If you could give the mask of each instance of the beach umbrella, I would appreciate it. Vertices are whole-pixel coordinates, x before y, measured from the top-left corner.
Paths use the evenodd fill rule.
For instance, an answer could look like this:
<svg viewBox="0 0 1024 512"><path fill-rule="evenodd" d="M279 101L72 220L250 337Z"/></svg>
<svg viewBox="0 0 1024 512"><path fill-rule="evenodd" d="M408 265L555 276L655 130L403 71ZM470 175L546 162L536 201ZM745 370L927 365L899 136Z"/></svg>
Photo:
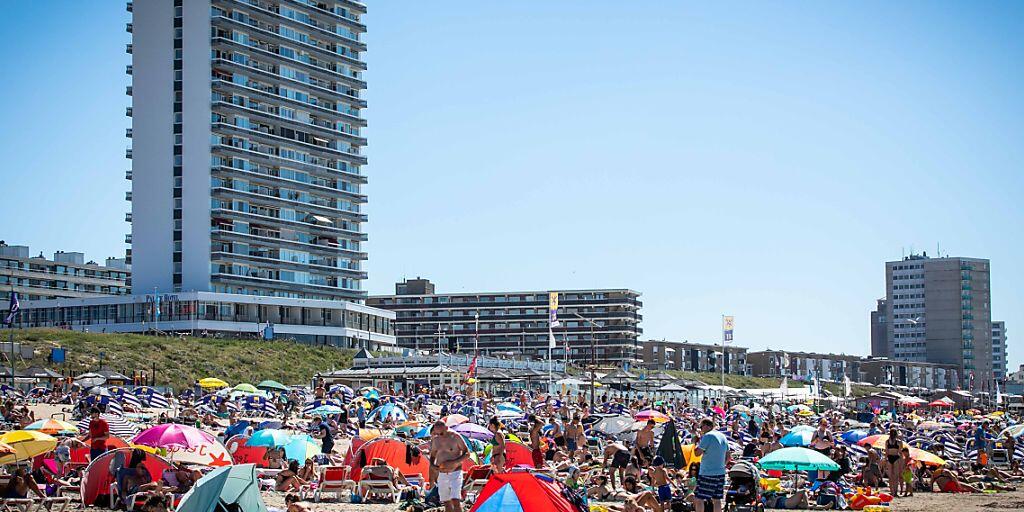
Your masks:
<svg viewBox="0 0 1024 512"><path fill-rule="evenodd" d="M199 386L204 389L215 389L224 388L228 387L228 383L218 378L209 377L199 380Z"/></svg>
<svg viewBox="0 0 1024 512"><path fill-rule="evenodd" d="M79 433L78 427L70 423L51 418L36 421L26 426L24 430L32 430L41 432L45 434L53 435L58 434L75 434Z"/></svg>
<svg viewBox="0 0 1024 512"><path fill-rule="evenodd" d="M38 386L29 390L28 395L47 395L53 392L49 388Z"/></svg>
<svg viewBox="0 0 1024 512"><path fill-rule="evenodd" d="M287 445L291 441L292 435L284 430L274 429L265 429L254 432L247 442L246 446L265 447L279 447Z"/></svg>
<svg viewBox="0 0 1024 512"><path fill-rule="evenodd" d="M839 465L828 457L816 451L800 447L789 447L774 451L759 460L757 465L766 470L780 470L803 471L817 470L834 471L839 469Z"/></svg>
<svg viewBox="0 0 1024 512"><path fill-rule="evenodd" d="M469 422L469 418L463 415L459 414L452 414L444 417L442 420L448 427L452 427L460 424Z"/></svg>
<svg viewBox="0 0 1024 512"><path fill-rule="evenodd" d="M677 433L676 425L674 421L669 421L665 426L663 434L657 450L657 454L663 457L667 466L672 468L679 469L686 467L686 462Z"/></svg>
<svg viewBox="0 0 1024 512"><path fill-rule="evenodd" d="M85 389L103 385L107 381L106 377L96 373L85 373L78 376L73 382Z"/></svg>
<svg viewBox="0 0 1024 512"><path fill-rule="evenodd" d="M403 433L409 435L413 435L419 430L423 428L423 424L418 421L407 421L395 427L396 433Z"/></svg>
<svg viewBox="0 0 1024 512"><path fill-rule="evenodd" d="M496 410L499 413L505 412L506 413L511 413L520 416L525 414L522 408L519 407L514 404L506 402L502 402L504 403L500 403L496 406Z"/></svg>
<svg viewBox="0 0 1024 512"><path fill-rule="evenodd" d="M225 430L224 435L224 439L229 439L234 436L244 434L251 424L248 420L241 420L231 425Z"/></svg>
<svg viewBox="0 0 1024 512"><path fill-rule="evenodd" d="M613 416L603 418L596 423L592 428L592 430L613 436L617 435L630 429L634 423L632 419L626 416Z"/></svg>
<svg viewBox="0 0 1024 512"><path fill-rule="evenodd" d="M17 461L30 459L39 455L52 451L57 446L57 439L49 435L38 431L28 430L16 430L0 435L0 442L10 447L13 451L0 457L0 465L10 464Z"/></svg>
<svg viewBox="0 0 1024 512"><path fill-rule="evenodd" d="M234 386L233 391L238 393L249 394L256 394L260 392L256 387L251 384L246 383L242 383Z"/></svg>
<svg viewBox="0 0 1024 512"><path fill-rule="evenodd" d="M386 421L389 419L393 421L404 421L408 419L407 413L400 407L396 404L392 403L386 403L371 411L367 417L367 421Z"/></svg>
<svg viewBox="0 0 1024 512"><path fill-rule="evenodd" d="M290 460L295 460L302 464L308 459L316 456L321 453L321 447L314 442L311 436L302 434L292 436L289 442L284 445L285 457Z"/></svg>
<svg viewBox="0 0 1024 512"><path fill-rule="evenodd" d="M358 394L367 399L378 400L382 394L378 388L370 386L366 386L358 389Z"/></svg>
<svg viewBox="0 0 1024 512"><path fill-rule="evenodd" d="M274 380L264 380L257 384L256 388L267 391L271 391L288 392L288 387Z"/></svg>
<svg viewBox="0 0 1024 512"><path fill-rule="evenodd" d="M791 431L781 438L780 442L783 446L792 447L800 447L809 445L813 436L814 431L800 430Z"/></svg>
<svg viewBox="0 0 1024 512"><path fill-rule="evenodd" d="M671 418L665 414L661 412L653 410L647 409L649 410L640 411L634 415L634 419L640 421L644 421L653 420L656 422L661 423L668 422Z"/></svg>
<svg viewBox="0 0 1024 512"><path fill-rule="evenodd" d="M1021 437L1022 434L1024 434L1024 424L1018 424L1016 425L1012 425L1002 430L999 436L1001 438L1008 434L1012 437Z"/></svg>
<svg viewBox="0 0 1024 512"><path fill-rule="evenodd" d="M840 437L843 441L849 444L855 443L868 436L867 431L860 429L856 429L852 430L849 430L841 434Z"/></svg>
<svg viewBox="0 0 1024 512"><path fill-rule="evenodd" d="M786 408L788 412L793 413L795 413L799 411L810 411L809 407L803 404L795 404L797 405L792 405Z"/></svg>
<svg viewBox="0 0 1024 512"><path fill-rule="evenodd" d="M176 424L161 424L149 428L141 432L131 441L134 444L163 448L175 447L182 448L192 448L213 443L217 440L214 436L204 431L188 425Z"/></svg>
<svg viewBox="0 0 1024 512"><path fill-rule="evenodd" d="M956 427L951 424L943 422L931 421L924 421L917 425L917 428L923 430L936 430L953 429Z"/></svg>
<svg viewBox="0 0 1024 512"><path fill-rule="evenodd" d="M493 433L487 428L477 424L471 423L462 423L450 428L451 430L471 439L475 439L484 441L488 441L494 437Z"/></svg>
<svg viewBox="0 0 1024 512"><path fill-rule="evenodd" d="M267 508L260 493L255 464L244 464L217 468L197 481L193 488L183 496L176 512L213 512L221 510L238 510L248 512L267 512Z"/></svg>
<svg viewBox="0 0 1024 512"><path fill-rule="evenodd" d="M940 466L947 464L945 460L930 452L914 447L909 447L910 456L912 459L927 465Z"/></svg>
<svg viewBox="0 0 1024 512"><path fill-rule="evenodd" d="M340 414L344 411L341 407L330 405L323 405L308 412L307 414L311 416L326 416Z"/></svg>
<svg viewBox="0 0 1024 512"><path fill-rule="evenodd" d="M123 408L120 402L112 396L107 394L103 395L87 395L84 400L89 407L100 407L103 411L114 414L119 416L123 414Z"/></svg>
<svg viewBox="0 0 1024 512"><path fill-rule="evenodd" d="M110 433L118 437L125 439L129 439L133 437L139 432L139 428L134 424L127 421L124 417L111 414L102 414L99 416L108 423ZM91 417L86 417L79 421L76 425L79 431L88 431Z"/></svg>
<svg viewBox="0 0 1024 512"><path fill-rule="evenodd" d="M717 406L714 406L711 408L712 412L713 412L721 417L725 417L725 412L722 408Z"/></svg>
<svg viewBox="0 0 1024 512"><path fill-rule="evenodd" d="M750 408L746 406L741 404L738 404L731 407L730 410L733 411L744 413L750 413L751 409Z"/></svg>
<svg viewBox="0 0 1024 512"><path fill-rule="evenodd" d="M156 389L148 386L144 386L139 388L134 389L133 392L145 406L156 408L168 408L170 405L168 400L164 395Z"/></svg>

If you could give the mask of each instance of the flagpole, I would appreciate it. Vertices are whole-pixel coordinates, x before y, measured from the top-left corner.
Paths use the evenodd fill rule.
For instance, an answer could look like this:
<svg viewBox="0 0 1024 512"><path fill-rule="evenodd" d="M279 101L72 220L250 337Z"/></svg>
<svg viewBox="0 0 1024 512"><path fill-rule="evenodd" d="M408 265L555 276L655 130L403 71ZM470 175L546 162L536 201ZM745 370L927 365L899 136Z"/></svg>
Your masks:
<svg viewBox="0 0 1024 512"><path fill-rule="evenodd" d="M479 356L479 311L477 311L474 316L475 322L474 349L474 360L476 361ZM478 392L478 388L477 383L479 380L474 376L475 380L473 384L473 394L475 398ZM474 373L476 370L474 367Z"/></svg>
<svg viewBox="0 0 1024 512"><path fill-rule="evenodd" d="M726 335L725 328L725 315L722 315L722 338L721 342L722 352L722 361L720 370L721 376L721 386L724 388L725 384L725 366L727 355L725 345L725 339ZM723 388L722 393L725 393Z"/></svg>

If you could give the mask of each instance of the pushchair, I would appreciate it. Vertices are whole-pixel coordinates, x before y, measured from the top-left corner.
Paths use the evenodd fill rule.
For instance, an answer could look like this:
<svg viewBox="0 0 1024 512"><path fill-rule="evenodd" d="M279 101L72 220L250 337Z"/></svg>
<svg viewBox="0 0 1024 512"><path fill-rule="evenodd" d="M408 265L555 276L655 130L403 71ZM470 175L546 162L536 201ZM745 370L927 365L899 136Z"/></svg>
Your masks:
<svg viewBox="0 0 1024 512"><path fill-rule="evenodd" d="M732 512L763 512L764 508L761 498L760 475L758 468L750 461L742 460L735 463L728 471L729 485L726 494L725 510Z"/></svg>

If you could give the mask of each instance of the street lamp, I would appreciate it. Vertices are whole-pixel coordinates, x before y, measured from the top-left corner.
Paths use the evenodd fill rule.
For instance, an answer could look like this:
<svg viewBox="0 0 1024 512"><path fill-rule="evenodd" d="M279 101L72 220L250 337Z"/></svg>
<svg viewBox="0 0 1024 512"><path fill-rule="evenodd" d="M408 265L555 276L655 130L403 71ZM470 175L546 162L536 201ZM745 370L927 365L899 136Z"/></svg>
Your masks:
<svg viewBox="0 0 1024 512"><path fill-rule="evenodd" d="M591 329L590 348L591 348L590 395L591 411L593 411L595 407L595 377L596 361L595 338L595 331L596 323L591 320L584 317L577 312L574 312L573 315L583 321L589 324Z"/></svg>

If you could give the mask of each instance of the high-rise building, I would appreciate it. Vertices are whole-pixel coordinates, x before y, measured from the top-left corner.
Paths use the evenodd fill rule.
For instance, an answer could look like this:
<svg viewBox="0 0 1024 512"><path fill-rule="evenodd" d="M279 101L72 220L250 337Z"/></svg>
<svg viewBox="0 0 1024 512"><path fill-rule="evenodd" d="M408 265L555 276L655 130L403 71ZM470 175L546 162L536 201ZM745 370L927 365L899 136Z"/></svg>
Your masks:
<svg viewBox="0 0 1024 512"><path fill-rule="evenodd" d="M363 69L363 4L349 0L140 0L129 2L132 64L126 70L132 76L128 159L133 163L126 176L131 182L130 236L131 296L25 301L15 325L25 327L63 326L72 329L111 332L174 332L252 338L283 338L313 344L381 351L397 351L392 328L394 313L362 305L366 295L361 289L365 214L361 210L365 203L362 147Z"/></svg>
<svg viewBox="0 0 1024 512"><path fill-rule="evenodd" d="M901 261L886 262L886 336L889 355L893 360L951 364L960 369L959 375L963 386L977 390L993 390L993 365L990 278L990 262L985 259L953 257L930 258L925 254L908 256Z"/></svg>
<svg viewBox="0 0 1024 512"><path fill-rule="evenodd" d="M890 357L888 336L887 333L887 310L888 304L886 298L877 299L876 309L870 314L871 355L874 357Z"/></svg>
<svg viewBox="0 0 1024 512"><path fill-rule="evenodd" d="M992 321L992 356L993 376L997 381L1002 381L1006 378L1007 372L1007 351L1006 330L1004 321Z"/></svg>
<svg viewBox="0 0 1024 512"><path fill-rule="evenodd" d="M132 287L135 293L197 291L322 300L363 301L364 221L364 158L363 79L363 4L349 0L139 0L128 2L131 64L130 150L130 193Z"/></svg>
<svg viewBox="0 0 1024 512"><path fill-rule="evenodd" d="M551 335L555 338L554 359L588 363L592 357L598 362L627 366L638 362L640 350L638 337L642 334L639 293L626 289L609 289L456 293L436 293L430 280L418 279L396 284L397 295L368 297L367 305L392 311L396 314L394 331L399 346L411 349L469 353L478 348L484 354L547 358ZM559 325L549 332L549 295L557 291L559 298L557 313Z"/></svg>

